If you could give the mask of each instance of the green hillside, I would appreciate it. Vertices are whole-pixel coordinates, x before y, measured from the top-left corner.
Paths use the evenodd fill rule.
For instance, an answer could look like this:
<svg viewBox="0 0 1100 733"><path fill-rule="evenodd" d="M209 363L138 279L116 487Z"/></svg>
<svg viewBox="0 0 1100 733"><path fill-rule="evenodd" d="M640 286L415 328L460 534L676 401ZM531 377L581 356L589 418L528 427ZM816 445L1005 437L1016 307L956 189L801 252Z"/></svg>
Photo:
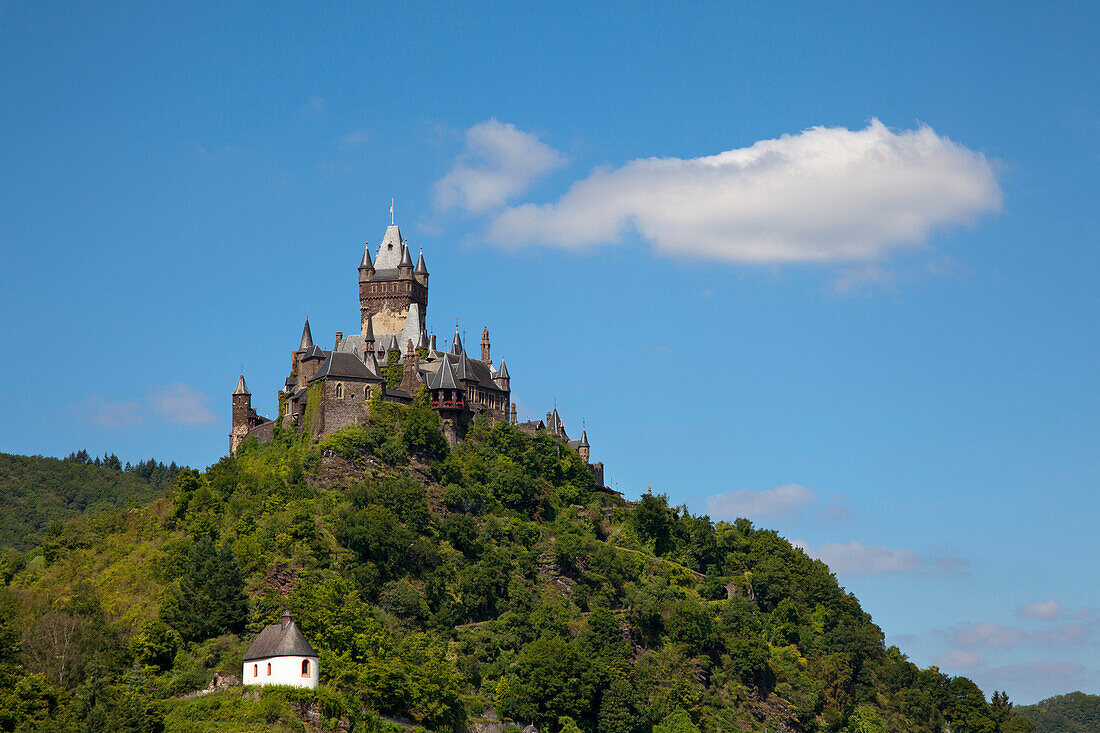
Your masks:
<svg viewBox="0 0 1100 733"><path fill-rule="evenodd" d="M152 460L124 466L115 455L92 459L83 450L64 459L37 456L29 457L0 453L0 549L11 548L22 551L29 549L42 542L51 524L65 521L83 512L124 507L129 503L144 504L161 495L174 479L178 469L174 464L167 466Z"/></svg>
<svg viewBox="0 0 1100 733"><path fill-rule="evenodd" d="M1038 733L1092 733L1100 730L1100 695L1091 695L1079 691L1045 699L1034 705L1016 707L1016 712L1037 724Z"/></svg>
<svg viewBox="0 0 1100 733"><path fill-rule="evenodd" d="M653 495L631 503L594 485L585 463L545 434L531 437L508 425L472 424L468 441L449 451L423 395L412 408L375 402L370 426L345 430L319 444L304 444L289 430L264 447L248 445L202 472L183 470L169 495L145 506L87 516L69 522L45 544L21 556L0 598L0 730L178 731L383 730L398 722L427 729L501 731L534 722L542 732L657 733L700 731L973 731L1032 731L1001 699L993 706L970 680L916 667L895 647L885 648L881 631L822 563L747 520L715 523ZM181 696L207 686L215 673L238 675L248 640L287 607L320 655L322 686L317 692L230 687L197 697Z"/></svg>

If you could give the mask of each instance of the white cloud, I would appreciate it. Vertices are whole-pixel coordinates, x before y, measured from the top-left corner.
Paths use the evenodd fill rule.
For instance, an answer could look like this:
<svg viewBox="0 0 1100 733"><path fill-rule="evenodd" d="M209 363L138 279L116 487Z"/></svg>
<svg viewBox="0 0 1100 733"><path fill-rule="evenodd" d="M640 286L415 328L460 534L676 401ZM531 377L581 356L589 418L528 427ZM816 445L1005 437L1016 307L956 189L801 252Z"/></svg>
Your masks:
<svg viewBox="0 0 1100 733"><path fill-rule="evenodd" d="M212 423L216 420L216 416L207 406L210 400L208 396L182 383L174 383L169 385L150 387L147 397L156 412L171 422L186 425L196 425Z"/></svg>
<svg viewBox="0 0 1100 733"><path fill-rule="evenodd" d="M1016 612L1019 617L1027 619L1054 619L1060 617L1065 613L1066 609L1054 600L1049 600L1045 601L1025 604L1017 607Z"/></svg>
<svg viewBox="0 0 1100 733"><path fill-rule="evenodd" d="M1046 629L1032 631L990 622L966 624L937 632L948 637L953 647L965 649L986 648L1013 649L1026 644L1037 647L1055 647L1078 646L1089 641L1096 629L1095 624L1066 623Z"/></svg>
<svg viewBox="0 0 1100 733"><path fill-rule="evenodd" d="M619 167L601 167L572 185L554 204L525 204L502 211L489 225L488 240L506 247L539 244L576 248L618 242L633 228L662 255L754 263L818 262L871 262L898 250L923 245L934 230L970 223L981 214L999 210L1002 196L992 164L983 156L925 127L894 132L875 119L863 130L819 127L700 158L651 158L634 160ZM882 274L863 271L845 288ZM459 203L460 193L449 193L451 205ZM500 194L485 199L503 200Z"/></svg>
<svg viewBox="0 0 1100 733"><path fill-rule="evenodd" d="M950 576L964 576L969 574L970 561L966 558L955 556L941 556L932 558L928 561L931 567L923 572L927 575Z"/></svg>
<svg viewBox="0 0 1100 733"><path fill-rule="evenodd" d="M966 669L980 666L984 661L984 657L978 652L968 650L952 649L936 660L937 665L951 669Z"/></svg>
<svg viewBox="0 0 1100 733"><path fill-rule="evenodd" d="M519 130L513 125L491 119L469 128L465 134L465 148L449 172L434 185L435 206L442 210L461 208L471 213L480 214L505 204L508 200L525 192L532 181L564 165L568 161L562 154L540 141L537 135Z"/></svg>
<svg viewBox="0 0 1100 733"><path fill-rule="evenodd" d="M834 543L814 548L804 547L807 553L825 562L833 572L839 575L862 575L895 574L913 572L920 569L926 561L915 552L908 549L898 549L875 545L863 545L854 540L846 544Z"/></svg>
<svg viewBox="0 0 1100 733"><path fill-rule="evenodd" d="M138 402L112 402L97 394L92 394L73 406L75 410L83 415L89 422L103 427L117 428L140 424L143 420Z"/></svg>
<svg viewBox="0 0 1100 733"><path fill-rule="evenodd" d="M772 517L790 514L814 502L817 498L814 490L797 484L786 484L775 488L758 491L742 489L707 497L708 512L719 518L756 517Z"/></svg>

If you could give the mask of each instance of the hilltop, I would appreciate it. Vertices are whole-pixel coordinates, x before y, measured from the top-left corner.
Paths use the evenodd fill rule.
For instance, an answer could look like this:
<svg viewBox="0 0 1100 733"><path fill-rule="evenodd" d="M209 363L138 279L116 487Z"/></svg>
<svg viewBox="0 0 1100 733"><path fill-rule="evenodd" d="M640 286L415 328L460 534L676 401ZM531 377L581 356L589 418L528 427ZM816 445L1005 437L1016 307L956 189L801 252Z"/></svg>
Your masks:
<svg viewBox="0 0 1100 733"><path fill-rule="evenodd" d="M1078 691L1045 699L1033 705L1016 707L1016 711L1036 724L1038 733L1083 733L1100 730L1100 695L1092 695Z"/></svg>
<svg viewBox="0 0 1100 733"><path fill-rule="evenodd" d="M992 706L972 681L910 664L823 564L775 534L744 519L716 523L653 494L630 502L598 485L585 462L546 431L527 435L512 425L476 418L459 446L449 447L423 389L411 405L374 402L368 422L336 432L317 444L279 427L263 447L252 440L204 471L181 470L168 495L147 504L73 519L41 546L19 555L0 597L0 730L380 730L397 725L487 733L533 723L543 732L836 731L1033 731L1001 698ZM215 686L202 696L185 696L240 672L241 657L251 637L286 607L320 655L321 687L317 692Z"/></svg>

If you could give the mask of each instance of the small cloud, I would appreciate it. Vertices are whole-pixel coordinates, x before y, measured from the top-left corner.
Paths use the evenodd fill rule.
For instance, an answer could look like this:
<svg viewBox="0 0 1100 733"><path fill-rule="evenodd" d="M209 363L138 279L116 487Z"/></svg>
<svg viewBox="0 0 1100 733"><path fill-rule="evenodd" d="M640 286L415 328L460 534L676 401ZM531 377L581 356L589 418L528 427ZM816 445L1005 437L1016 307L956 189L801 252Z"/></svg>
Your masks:
<svg viewBox="0 0 1100 733"><path fill-rule="evenodd" d="M480 214L503 205L510 199L525 192L533 181L566 164L567 160L562 154L539 140L538 135L520 130L513 125L491 119L469 128L465 134L465 147L448 173L434 185L435 207L441 210L460 208L471 213Z"/></svg>
<svg viewBox="0 0 1100 733"><path fill-rule="evenodd" d="M771 517L788 515L816 501L816 494L812 489L796 484L788 484L769 489L758 491L742 489L707 497L708 512L716 517L733 519L739 517Z"/></svg>
<svg viewBox="0 0 1100 733"><path fill-rule="evenodd" d="M109 428L120 428L139 424L144 421L140 411L140 404L134 401L126 402L116 402L110 401L98 394L92 394L73 406L74 410L83 415L85 419L93 424Z"/></svg>
<svg viewBox="0 0 1100 733"><path fill-rule="evenodd" d="M977 667L984 663L984 656L978 652L970 650L951 649L936 660L936 665L950 669L967 669Z"/></svg>
<svg viewBox="0 0 1100 733"><path fill-rule="evenodd" d="M156 412L170 422L185 425L195 425L208 424L216 421L216 416L207 406L210 401L208 396L182 383L174 383L168 385L151 387L148 392L148 400Z"/></svg>
<svg viewBox="0 0 1100 733"><path fill-rule="evenodd" d="M700 297L706 300L712 300L714 296L714 292L712 288L706 288L701 292Z"/></svg>
<svg viewBox="0 0 1100 733"><path fill-rule="evenodd" d="M657 344L654 349L658 354L665 355L670 355L674 353L673 349L665 345L661 344Z"/></svg>
<svg viewBox="0 0 1100 733"><path fill-rule="evenodd" d="M895 278L893 273L885 268L880 263L874 262L852 267L843 268L838 271L833 281L833 292L838 295L853 295L857 293L872 291L883 291L892 292L896 291Z"/></svg>
<svg viewBox="0 0 1100 733"><path fill-rule="evenodd" d="M839 575L869 575L910 573L920 569L925 563L924 559L912 550L891 548L875 545L865 546L854 540L846 544L835 543L813 548L805 548L808 554L825 562L833 572Z"/></svg>
<svg viewBox="0 0 1100 733"><path fill-rule="evenodd" d="M367 130L359 130L344 134L340 140L341 144L347 146L352 146L359 145L367 141L369 137Z"/></svg>
<svg viewBox="0 0 1100 733"><path fill-rule="evenodd" d="M1088 643L1096 630L1096 624L1066 623L1050 628L1035 631L989 622L974 624L966 624L936 632L948 637L953 647L967 649L985 648L1012 649L1025 645L1036 647L1055 647L1078 646Z"/></svg>
<svg viewBox="0 0 1100 733"><path fill-rule="evenodd" d="M490 222L486 238L502 246L544 245L576 249L618 243L632 230L651 243L657 253L671 257L689 257L739 263L874 263L896 252L923 247L934 231L970 224L981 215L1000 211L1002 196L993 162L925 126L912 130L893 131L874 118L864 130L819 127L698 158L653 157L633 160L619 167L600 167L572 185L556 202L539 205L528 203L503 210ZM871 266L843 274L834 287L841 291L889 281L887 270ZM489 206L467 208L483 212Z"/></svg>
<svg viewBox="0 0 1100 733"><path fill-rule="evenodd" d="M323 97L317 96L311 96L303 108L303 115L310 119L315 119L324 116L327 112L327 102Z"/></svg>
<svg viewBox="0 0 1100 733"><path fill-rule="evenodd" d="M822 508L820 515L822 520L828 522L844 522L848 521L852 518L852 514L847 505L847 497L841 494L836 496L833 500Z"/></svg>
<svg viewBox="0 0 1100 733"><path fill-rule="evenodd" d="M1016 612L1019 617L1025 619L1055 619L1065 615L1066 609L1054 600L1046 600L1048 601L1035 602L1021 605L1017 607Z"/></svg>

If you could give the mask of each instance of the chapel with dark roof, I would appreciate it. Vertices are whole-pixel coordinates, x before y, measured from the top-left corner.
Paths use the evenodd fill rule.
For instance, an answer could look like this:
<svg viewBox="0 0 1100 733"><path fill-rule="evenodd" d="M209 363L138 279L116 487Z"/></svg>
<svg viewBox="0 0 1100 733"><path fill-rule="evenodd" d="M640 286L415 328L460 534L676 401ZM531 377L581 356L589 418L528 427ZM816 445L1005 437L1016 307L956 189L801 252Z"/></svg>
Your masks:
<svg viewBox="0 0 1100 733"><path fill-rule="evenodd" d="M457 326L449 347L438 350L435 335L429 335L426 325L429 275L422 250L414 266L409 248L397 225L391 221L373 258L366 244L358 269L360 332L346 335L336 330L333 348L324 349L314 343L307 317L298 346L291 353L290 372L279 394L279 414L273 419L259 415L251 405L251 397L242 372L232 396L231 454L249 437L262 444L273 439L276 420L282 428L305 430L316 440L348 426L366 423L372 398L409 405L422 385L428 391L431 408L439 414L444 434L452 447L462 439L470 419L484 413L491 422L507 422L526 432L549 431L562 444L581 453L599 485L603 486L603 463L590 463L590 448L585 429L578 440L570 440L556 407L542 420L518 422L508 367L503 358L494 365L488 328L483 328L479 358L468 356Z"/></svg>

